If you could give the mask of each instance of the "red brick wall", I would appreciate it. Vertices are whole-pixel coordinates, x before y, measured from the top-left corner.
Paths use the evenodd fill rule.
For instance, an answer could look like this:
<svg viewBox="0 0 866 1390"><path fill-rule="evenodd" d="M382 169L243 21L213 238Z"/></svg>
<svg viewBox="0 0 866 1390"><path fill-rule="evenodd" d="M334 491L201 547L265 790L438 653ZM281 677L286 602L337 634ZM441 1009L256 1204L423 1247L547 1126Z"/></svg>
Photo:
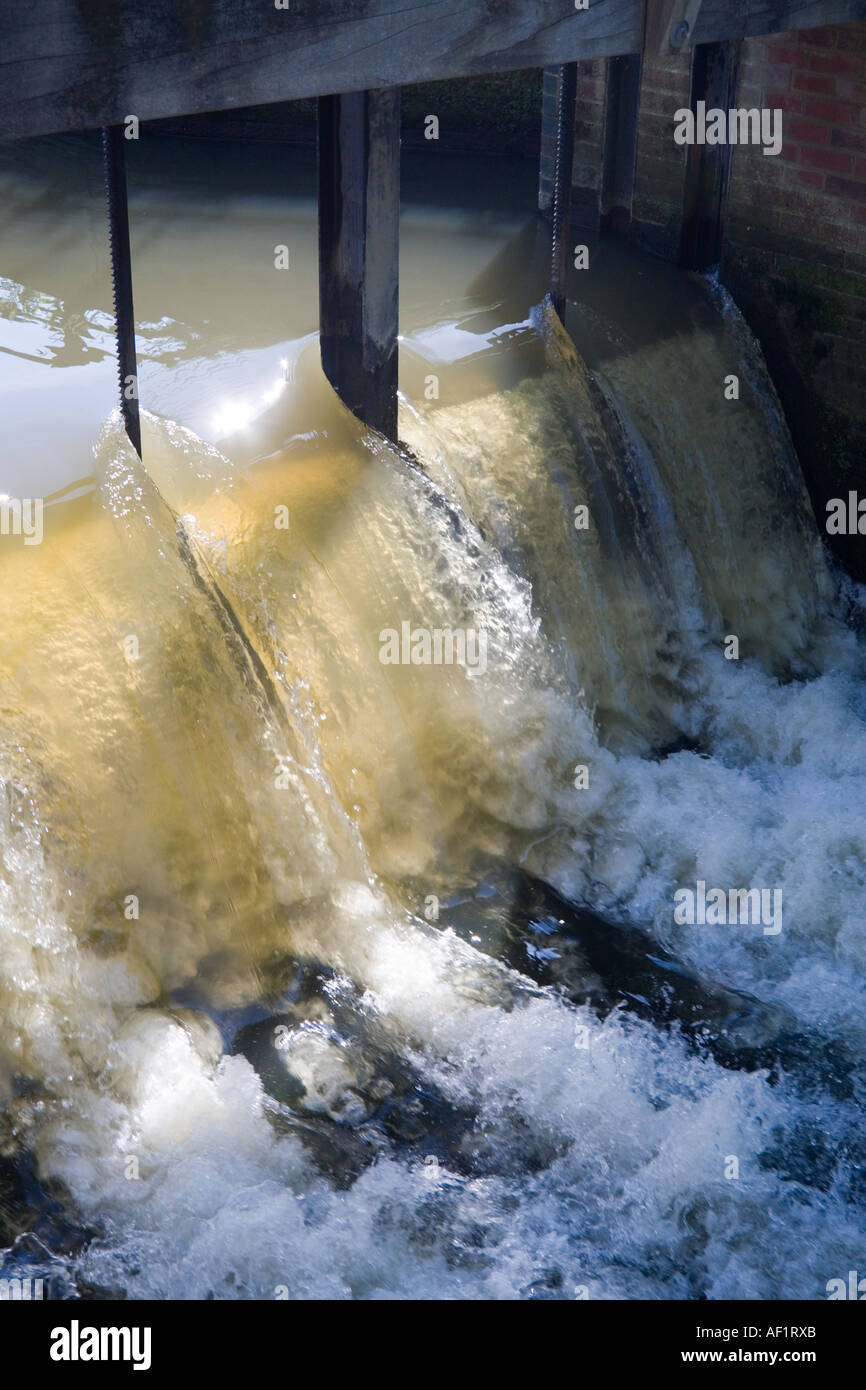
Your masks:
<svg viewBox="0 0 866 1390"><path fill-rule="evenodd" d="M783 157L794 173L789 183L824 195L820 202L821 210L835 222L866 222L866 124L862 121L866 104L866 25L854 25L843 28L823 28L764 42L756 40L747 45L749 72L756 90L763 94L763 104L782 107L786 114L786 138Z"/></svg>
<svg viewBox="0 0 866 1390"><path fill-rule="evenodd" d="M745 225L775 230L780 235L766 238L768 244L783 243L799 249L830 246L861 260L852 267L861 269L866 213L866 24L803 31L775 39L753 39L743 45L738 94L738 104L782 109L784 141L781 155L768 160L757 147L739 147L735 150L729 204L731 230ZM767 198L767 174L775 195Z"/></svg>
<svg viewBox="0 0 866 1390"><path fill-rule="evenodd" d="M767 158L760 147L738 146L733 150L721 274L761 342L788 417L818 515L824 518L826 500L854 487L866 495L866 24L860 23L748 40L741 45L737 106L783 109L783 146L780 155ZM686 150L673 141L674 112L690 100L690 54L643 62L631 233L672 260L678 256L685 187ZM574 173L583 222L596 218L604 137L605 63L581 63ZM833 541L841 560L866 581L866 560L857 541Z"/></svg>
<svg viewBox="0 0 866 1390"><path fill-rule="evenodd" d="M782 108L784 137L781 155L770 158L754 147L736 147L733 155L722 276L760 337L789 418L819 517L824 517L826 500L851 486L866 490L866 127L866 24L854 24L747 41L742 47L738 105ZM866 576L855 542L838 541L839 556L862 577Z"/></svg>

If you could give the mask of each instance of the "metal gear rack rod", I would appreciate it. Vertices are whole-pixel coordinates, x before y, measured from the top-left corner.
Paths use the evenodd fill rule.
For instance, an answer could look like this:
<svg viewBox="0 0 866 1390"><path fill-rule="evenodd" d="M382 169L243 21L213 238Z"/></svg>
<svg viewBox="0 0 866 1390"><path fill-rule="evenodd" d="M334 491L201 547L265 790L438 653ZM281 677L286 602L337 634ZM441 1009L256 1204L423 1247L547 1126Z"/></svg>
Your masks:
<svg viewBox="0 0 866 1390"><path fill-rule="evenodd" d="M110 247L113 285L120 407L127 434L140 459L142 454L133 301L125 154L125 136L122 126L109 126L102 130L109 222Z"/></svg>
<svg viewBox="0 0 866 1390"><path fill-rule="evenodd" d="M551 265L550 284L553 303L560 319L564 322L570 252L571 194L577 87L577 66L574 62L561 65L557 77L554 163L551 220Z"/></svg>

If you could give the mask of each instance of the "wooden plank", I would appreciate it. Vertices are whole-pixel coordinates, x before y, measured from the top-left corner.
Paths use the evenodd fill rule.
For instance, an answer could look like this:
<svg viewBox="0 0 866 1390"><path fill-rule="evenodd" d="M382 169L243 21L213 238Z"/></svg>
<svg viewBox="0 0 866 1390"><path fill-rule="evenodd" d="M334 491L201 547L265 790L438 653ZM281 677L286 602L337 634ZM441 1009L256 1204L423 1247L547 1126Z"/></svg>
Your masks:
<svg viewBox="0 0 866 1390"><path fill-rule="evenodd" d="M397 442L399 213L400 209L400 93L394 88L319 98L319 249L320 349L324 372L346 406L366 423Z"/></svg>
<svg viewBox="0 0 866 1390"><path fill-rule="evenodd" d="M689 147L686 176L680 260L689 269L704 271L717 265L721 257L724 214L731 168L732 146L728 142L718 145L693 145ZM694 112L698 101L705 101L707 109L716 108L726 111L735 106L740 42L733 40L699 45L694 50L690 104Z"/></svg>
<svg viewBox="0 0 866 1390"><path fill-rule="evenodd" d="M642 51L646 0L591 0L587 10L575 10L573 0L317 0L288 0L289 9L277 9L272 0L38 0L0 0L0 138L120 124L129 113L143 120L526 67L558 65L581 58L610 57ZM703 0L695 37L698 42L866 18L866 0Z"/></svg>

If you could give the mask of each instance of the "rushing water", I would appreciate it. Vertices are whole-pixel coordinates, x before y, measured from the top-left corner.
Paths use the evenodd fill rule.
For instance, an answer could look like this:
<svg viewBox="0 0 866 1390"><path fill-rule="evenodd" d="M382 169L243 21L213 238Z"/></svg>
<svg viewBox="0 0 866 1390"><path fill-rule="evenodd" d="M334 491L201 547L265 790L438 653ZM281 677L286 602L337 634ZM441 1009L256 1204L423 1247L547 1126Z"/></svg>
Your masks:
<svg viewBox="0 0 866 1390"><path fill-rule="evenodd" d="M635 256L598 248L566 335L528 283L528 245L489 171L452 169L455 208L473 184L485 211L434 209L414 190L404 214L401 452L363 430L336 402L319 371L315 338L315 224L307 161L293 154L292 195L277 196L264 157L159 145L133 166L136 285L144 405L144 467L110 415L114 373L96 153L90 141L67 140L5 151L2 173L2 492L46 499L42 544L0 539L0 759L4 812L0 834L0 1273L42 1275L56 1297L825 1298L827 1281L862 1265L866 1145L863 1110L866 830L862 596L828 570L784 424L755 343L721 289ZM783 928L678 923L674 893L697 885L782 891ZM383 633L403 626L483 634L483 658L462 665L382 664ZM290 244L291 271L272 269L276 243ZM728 373L740 375L741 400L723 399Z"/></svg>

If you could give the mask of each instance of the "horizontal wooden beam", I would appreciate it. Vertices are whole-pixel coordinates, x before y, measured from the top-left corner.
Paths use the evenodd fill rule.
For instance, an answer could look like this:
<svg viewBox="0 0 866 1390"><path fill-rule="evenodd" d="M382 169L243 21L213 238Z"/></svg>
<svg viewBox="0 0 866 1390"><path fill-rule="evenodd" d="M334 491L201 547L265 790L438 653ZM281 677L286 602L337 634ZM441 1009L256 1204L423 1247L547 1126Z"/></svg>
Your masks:
<svg viewBox="0 0 866 1390"><path fill-rule="evenodd" d="M279 9L276 0L38 0L0 0L0 139L115 125L132 113L144 120L521 68L559 65L577 59L626 55L642 50L646 0L589 0L588 9L576 9L573 0L289 0ZM698 43L866 18L866 0L703 0L692 40Z"/></svg>

